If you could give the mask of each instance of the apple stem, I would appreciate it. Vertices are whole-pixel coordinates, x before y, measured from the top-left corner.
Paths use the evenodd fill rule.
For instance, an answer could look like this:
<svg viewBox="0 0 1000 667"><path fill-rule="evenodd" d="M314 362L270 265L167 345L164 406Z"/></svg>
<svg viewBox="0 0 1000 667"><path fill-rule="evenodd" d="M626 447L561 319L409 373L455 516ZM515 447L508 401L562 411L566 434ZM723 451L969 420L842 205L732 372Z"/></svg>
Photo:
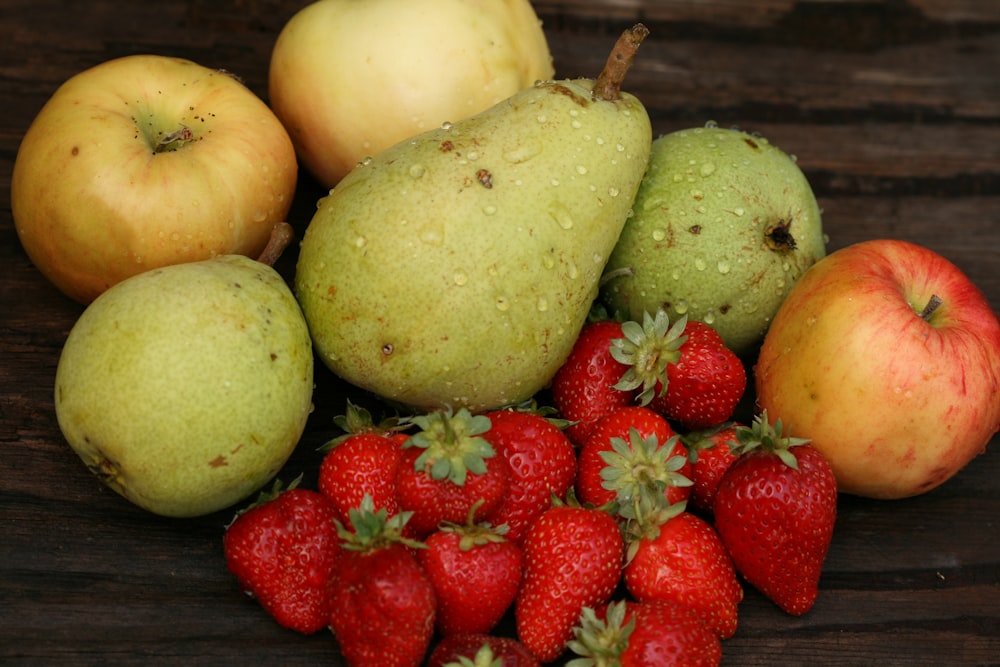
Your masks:
<svg viewBox="0 0 1000 667"><path fill-rule="evenodd" d="M180 146L194 139L194 133L188 126L183 126L176 130L163 135L154 147L154 153L161 153L172 150L176 150Z"/></svg>
<svg viewBox="0 0 1000 667"><path fill-rule="evenodd" d="M271 235L266 246L257 259L259 262L273 267L291 241L294 237L294 229L288 222L278 222L272 229Z"/></svg>
<svg viewBox="0 0 1000 667"><path fill-rule="evenodd" d="M930 319L931 315L936 311L938 307L942 305L943 301L938 295L932 294L928 301L928 302L920 313L920 317L926 321Z"/></svg>
<svg viewBox="0 0 1000 667"><path fill-rule="evenodd" d="M592 93L593 99L608 101L613 101L621 99L621 86L627 72L633 63L639 46L649 33L648 29L643 23L638 23L624 31L615 44L607 60L604 68L596 80Z"/></svg>

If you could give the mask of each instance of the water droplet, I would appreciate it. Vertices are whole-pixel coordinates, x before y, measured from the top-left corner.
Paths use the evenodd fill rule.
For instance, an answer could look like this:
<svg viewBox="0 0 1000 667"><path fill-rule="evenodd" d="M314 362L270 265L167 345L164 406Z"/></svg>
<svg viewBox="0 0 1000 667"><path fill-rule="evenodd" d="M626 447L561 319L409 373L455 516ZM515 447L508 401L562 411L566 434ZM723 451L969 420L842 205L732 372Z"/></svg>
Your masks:
<svg viewBox="0 0 1000 667"><path fill-rule="evenodd" d="M478 159L479 157L478 152L474 151L469 151L466 155L469 161L474 161Z"/></svg>
<svg viewBox="0 0 1000 667"><path fill-rule="evenodd" d="M618 152L623 152L626 150L624 145L620 144L615 145Z"/></svg>
<svg viewBox="0 0 1000 667"><path fill-rule="evenodd" d="M571 260L567 267L567 276L571 279L576 279L579 275L579 271L576 265Z"/></svg>
<svg viewBox="0 0 1000 667"><path fill-rule="evenodd" d="M453 280L455 285L462 286L468 283L468 276L465 272L458 270L453 275Z"/></svg>
<svg viewBox="0 0 1000 667"><path fill-rule="evenodd" d="M715 314L713 310L708 310L701 319L705 324L710 325L714 323L715 319Z"/></svg>
<svg viewBox="0 0 1000 667"><path fill-rule="evenodd" d="M679 270L676 269L672 271L671 276L674 280L678 280L681 278L681 274Z"/></svg>
<svg viewBox="0 0 1000 667"><path fill-rule="evenodd" d="M497 207L493 205L485 205L482 210L485 215L489 216L494 215L497 211Z"/></svg>
<svg viewBox="0 0 1000 667"><path fill-rule="evenodd" d="M718 128L718 124L716 121L712 120L708 120L705 124L705 128L710 129L714 129Z"/></svg>
<svg viewBox="0 0 1000 667"><path fill-rule="evenodd" d="M557 205L550 209L550 214L555 221L556 221L560 228L567 230L571 229L574 225L574 221L569 211L561 205Z"/></svg>
<svg viewBox="0 0 1000 667"><path fill-rule="evenodd" d="M536 116L536 118L537 122L542 123L548 122L547 121L547 116L543 114L540 114Z"/></svg>
<svg viewBox="0 0 1000 667"><path fill-rule="evenodd" d="M446 131L451 130L452 126L453 128L453 123L449 121L446 121L441 124L440 128Z"/></svg>
<svg viewBox="0 0 1000 667"><path fill-rule="evenodd" d="M573 120L572 122L571 120L571 125L574 129L578 129L582 127L582 123L581 122L577 120Z"/></svg>
<svg viewBox="0 0 1000 667"><path fill-rule="evenodd" d="M694 265L697 270L702 271L706 269L707 265L704 259L699 257L694 260Z"/></svg>
<svg viewBox="0 0 1000 667"><path fill-rule="evenodd" d="M409 175L414 178L419 178L423 176L426 172L426 168L421 164L417 163L410 166L408 170Z"/></svg>
<svg viewBox="0 0 1000 667"><path fill-rule="evenodd" d="M745 210L741 207L736 207L738 208L733 209L732 213L737 216L741 217L745 214Z"/></svg>
<svg viewBox="0 0 1000 667"><path fill-rule="evenodd" d="M652 238L656 241L663 241L666 235L664 229L655 229L652 233Z"/></svg>
<svg viewBox="0 0 1000 667"><path fill-rule="evenodd" d="M610 187L608 191L609 196L613 198L618 196L620 192L618 188L612 187Z"/></svg>
<svg viewBox="0 0 1000 667"><path fill-rule="evenodd" d="M541 295L536 302L537 311L544 312L548 310L549 306L547 298Z"/></svg>
<svg viewBox="0 0 1000 667"><path fill-rule="evenodd" d="M701 164L700 171L701 175L705 177L709 176L714 173L716 168L714 164L709 162Z"/></svg>
<svg viewBox="0 0 1000 667"><path fill-rule="evenodd" d="M419 233L419 239L425 244L437 246L443 242L443 235L441 231L437 229L425 229Z"/></svg>
<svg viewBox="0 0 1000 667"><path fill-rule="evenodd" d="M722 274L726 274L730 272L731 268L730 263L725 260L719 260L717 264L718 271Z"/></svg>
<svg viewBox="0 0 1000 667"><path fill-rule="evenodd" d="M520 164L538 155L542 150L541 145L536 142L521 144L515 148L505 151L502 156L504 160L514 164Z"/></svg>
<svg viewBox="0 0 1000 667"><path fill-rule="evenodd" d="M680 315L686 314L689 308L688 302L684 299L680 299L674 306L674 310Z"/></svg>
<svg viewBox="0 0 1000 667"><path fill-rule="evenodd" d="M495 304L497 309L503 312L508 311L510 307L510 303L506 296L501 295L496 297Z"/></svg>
<svg viewBox="0 0 1000 667"><path fill-rule="evenodd" d="M587 174L588 171L586 167L582 165L577 165L576 170L576 171L579 175L583 175Z"/></svg>
<svg viewBox="0 0 1000 667"><path fill-rule="evenodd" d="M353 241L353 245L358 248L362 248L367 244L367 239L363 236L358 235Z"/></svg>

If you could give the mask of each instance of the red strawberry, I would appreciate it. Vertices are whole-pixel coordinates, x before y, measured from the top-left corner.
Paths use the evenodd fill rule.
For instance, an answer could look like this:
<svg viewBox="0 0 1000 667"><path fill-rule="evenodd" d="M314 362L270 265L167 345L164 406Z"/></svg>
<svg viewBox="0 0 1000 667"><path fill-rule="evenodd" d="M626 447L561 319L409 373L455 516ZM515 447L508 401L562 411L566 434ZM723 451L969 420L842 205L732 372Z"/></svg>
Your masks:
<svg viewBox="0 0 1000 667"><path fill-rule="evenodd" d="M666 365L666 391L659 387L649 406L688 430L703 429L718 425L729 419L745 392L747 381L746 371L740 359L726 346L717 332L709 326L699 321L688 321L684 329L685 340L678 350L680 358Z"/></svg>
<svg viewBox="0 0 1000 667"><path fill-rule="evenodd" d="M312 634L327 626L329 612L327 586L334 570L339 552L335 509L328 499L318 492L293 487L283 492L277 481L272 491L263 493L257 502L239 514L226 530L223 541L226 564L245 591L257 599L263 608L281 625L304 634Z"/></svg>
<svg viewBox="0 0 1000 667"><path fill-rule="evenodd" d="M389 516L398 514L400 510L396 492L395 479L396 469L401 459L401 447L393 437L399 434L392 425L375 426L368 411L349 403L346 414L333 420L345 430L346 434L327 443L324 447L327 451L320 466L318 484L319 491L332 500L338 511L338 519L343 523L347 522L349 510L358 506L365 495L371 495L375 509L385 507Z"/></svg>
<svg viewBox="0 0 1000 667"><path fill-rule="evenodd" d="M353 667L376 665L388 667L417 667L422 663L432 638L436 615L436 601L434 589L412 550L422 545L403 538L401 533L409 514L403 513L388 518L385 509L375 510L370 497L365 497L359 507L350 511L351 529L341 527L340 535L344 541L335 575L330 582L330 603L329 624L347 664Z"/></svg>
<svg viewBox="0 0 1000 667"><path fill-rule="evenodd" d="M712 514L715 494L720 480L727 469L738 458L729 444L737 445L736 428L742 425L731 422L727 422L708 430L690 432L681 438L687 447L692 464L691 473L693 485L691 488L690 503L693 508L707 514Z"/></svg>
<svg viewBox="0 0 1000 667"><path fill-rule="evenodd" d="M487 412L492 425L483 435L508 463L509 476L506 496L488 519L495 527L505 523L507 531L504 535L507 539L518 544L522 543L528 527L535 518L551 505L552 497L563 497L573 483L576 475L576 451L566 434L557 426L539 413L510 409Z"/></svg>
<svg viewBox="0 0 1000 667"><path fill-rule="evenodd" d="M719 484L714 503L715 525L740 574L788 614L800 615L811 609L817 597L822 565L830 544L836 518L837 486L828 460L806 440L782 436L781 420L771 426L765 412L754 419L752 426L737 429L740 458L729 467Z"/></svg>
<svg viewBox="0 0 1000 667"><path fill-rule="evenodd" d="M521 582L523 563L522 551L518 545L505 539L499 532L486 525L470 524L462 526L447 524L424 540L427 548L418 552L418 559L435 589L437 602L437 631L443 636L466 633L487 633L496 625L515 599Z"/></svg>
<svg viewBox="0 0 1000 667"><path fill-rule="evenodd" d="M574 639L568 646L579 655L592 658L594 664L616 665L621 667L716 667L721 664L722 649L720 640L694 612L684 606L664 601L645 603L618 601L597 612L589 608L582 614L579 626L574 629Z"/></svg>
<svg viewBox="0 0 1000 667"><path fill-rule="evenodd" d="M567 427L566 434L575 445L583 445L595 423L603 416L616 408L631 404L633 400L631 391L619 389L615 387L629 368L613 358L611 354L612 342L623 337L622 324L608 319L586 324L579 335L570 354L553 378L550 387L553 402L563 418L574 423Z"/></svg>
<svg viewBox="0 0 1000 667"><path fill-rule="evenodd" d="M525 567L521 588L515 603L515 620L518 638L542 662L551 662L562 654L583 609L606 603L620 580L623 552L623 541L618 522L610 514L598 509L570 505L558 504L545 511L530 527L524 545Z"/></svg>
<svg viewBox="0 0 1000 667"><path fill-rule="evenodd" d="M643 489L659 486L666 497L671 503L686 500L690 485L690 466L687 451L666 420L651 409L638 406L628 406L614 411L599 421L579 453L577 466L576 495L581 502L601 506L616 500L623 494L628 497Z"/></svg>
<svg viewBox="0 0 1000 667"><path fill-rule="evenodd" d="M744 595L733 564L715 529L704 520L686 511L682 503L653 509L629 522L630 540L623 575L625 586L634 599L640 602L667 600L689 607L723 640L732 637L737 627L737 608Z"/></svg>
<svg viewBox="0 0 1000 667"><path fill-rule="evenodd" d="M429 535L443 522L464 523L473 507L477 507L474 520L479 521L489 516L500 504L506 492L509 472L506 460L498 456L489 441L481 436L492 427L490 419L482 414L474 416L463 407L456 413L444 410L414 417L410 421L420 429L403 444L402 458L396 472L395 482L401 509L414 513L408 525L418 537Z"/></svg>
<svg viewBox="0 0 1000 667"><path fill-rule="evenodd" d="M484 634L457 634L445 637L437 644L430 656L426 667L541 667L539 662L525 646L515 639Z"/></svg>

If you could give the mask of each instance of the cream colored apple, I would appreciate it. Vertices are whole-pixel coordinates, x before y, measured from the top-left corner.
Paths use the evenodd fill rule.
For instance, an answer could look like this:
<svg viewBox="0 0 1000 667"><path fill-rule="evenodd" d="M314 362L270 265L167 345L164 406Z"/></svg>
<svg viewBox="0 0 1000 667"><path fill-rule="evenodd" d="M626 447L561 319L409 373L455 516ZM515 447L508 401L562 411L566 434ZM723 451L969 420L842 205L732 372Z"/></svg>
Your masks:
<svg viewBox="0 0 1000 667"><path fill-rule="evenodd" d="M927 492L949 479L984 449L1000 424L1000 322L982 293L957 266L928 248L900 240L879 239L850 245L820 260L803 275L782 304L764 340L755 370L758 406L785 423L799 437L807 438L830 459L841 492L882 499L907 497Z"/></svg>
<svg viewBox="0 0 1000 667"><path fill-rule="evenodd" d="M332 187L361 160L426 130L476 114L539 80L550 79L554 73L549 48L538 17L527 0L321 0L300 9L285 25L274 46L269 71L269 99L274 110L287 127L303 164L325 186Z"/></svg>
<svg viewBox="0 0 1000 667"><path fill-rule="evenodd" d="M297 166L293 145L284 127L263 101L232 75L182 59L142 54L111 60L77 74L60 86L37 115L22 140L13 169L11 203L17 233L30 259L59 289L77 301L88 303L109 287L130 276L154 268L230 254L256 255L265 247L274 225L285 219L296 188Z"/></svg>

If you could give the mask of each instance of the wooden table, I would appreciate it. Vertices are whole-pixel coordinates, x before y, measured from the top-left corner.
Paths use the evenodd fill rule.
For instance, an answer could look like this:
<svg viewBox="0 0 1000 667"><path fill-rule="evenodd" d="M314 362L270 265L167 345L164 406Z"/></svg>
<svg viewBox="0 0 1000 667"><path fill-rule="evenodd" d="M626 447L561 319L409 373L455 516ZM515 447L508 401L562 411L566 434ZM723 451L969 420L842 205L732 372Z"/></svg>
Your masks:
<svg viewBox="0 0 1000 667"><path fill-rule="evenodd" d="M169 53L235 72L263 97L270 49L278 30L305 0L195 0L125 1L5 0L0 13L0 331L0 664L67 664L342 665L334 640L326 632L306 638L281 629L240 592L224 565L220 541L230 510L195 520L166 520L144 513L101 486L64 443L54 418L52 386L61 344L82 308L56 292L29 263L16 237L10 211L10 174L20 137L48 96L70 75L112 57L139 52ZM1000 310L1000 3L986 0L825 0L537 0L560 76L594 76L619 30L640 18L653 30L625 86L647 103L657 134L713 121L758 131L797 157L821 201L830 250L874 236L903 238L930 246L962 267ZM736 636L724 644L726 665L1000 665L1000 453L996 437L991 450L938 490L913 499L885 503L844 496L816 607L800 619L786 616L752 590L747 591ZM314 479L320 456L315 449L336 433L330 418L343 410L347 388L320 370L314 414L302 443L281 476ZM322 190L303 175L291 218L301 232Z"/></svg>

